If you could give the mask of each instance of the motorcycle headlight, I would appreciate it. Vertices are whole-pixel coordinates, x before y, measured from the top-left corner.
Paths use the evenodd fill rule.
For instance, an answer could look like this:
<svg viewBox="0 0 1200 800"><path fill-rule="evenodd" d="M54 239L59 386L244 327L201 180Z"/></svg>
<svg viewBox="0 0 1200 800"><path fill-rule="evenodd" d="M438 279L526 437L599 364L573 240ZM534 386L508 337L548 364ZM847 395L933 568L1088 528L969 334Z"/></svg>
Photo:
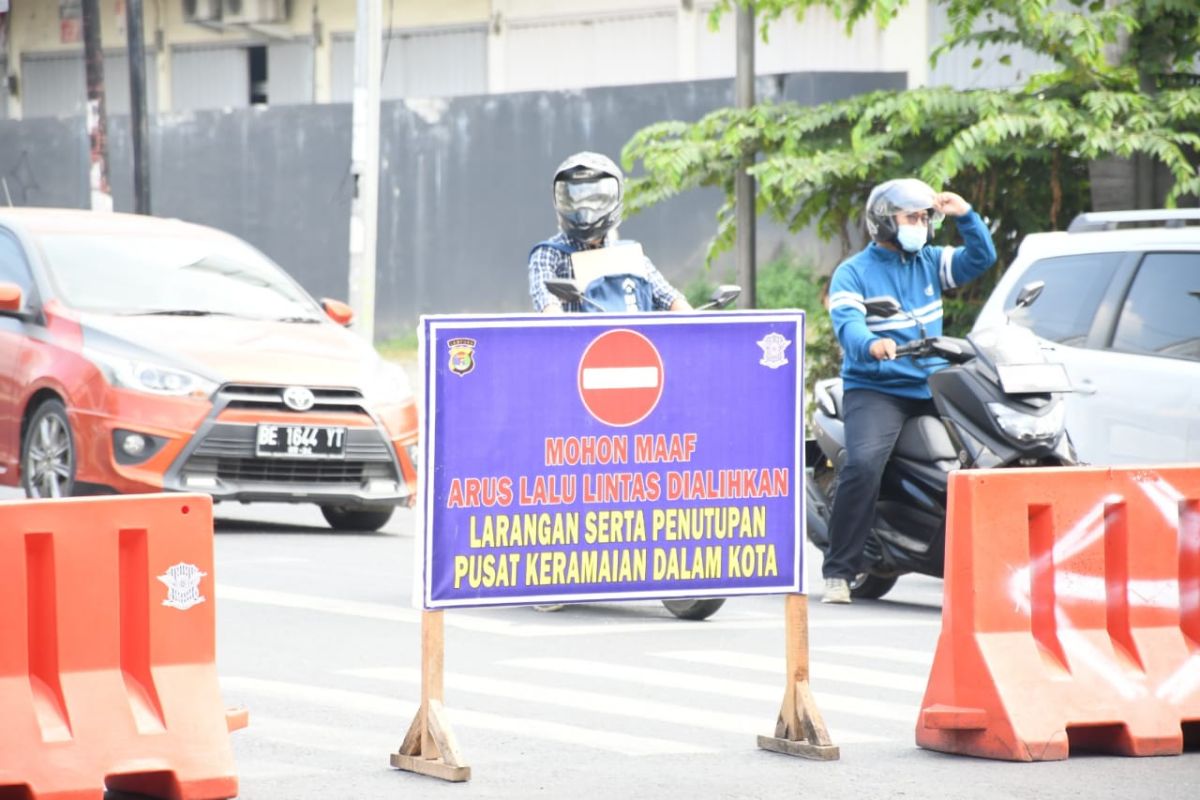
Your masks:
<svg viewBox="0 0 1200 800"><path fill-rule="evenodd" d="M1046 413L1040 416L1026 413L997 402L987 403L989 410L1002 430L1009 436L1021 442L1028 442L1055 438L1061 431L1065 420L1065 403L1058 403Z"/></svg>
<svg viewBox="0 0 1200 800"><path fill-rule="evenodd" d="M150 362L124 357L85 348L84 355L98 367L108 382L113 386L165 396L188 396L208 399L219 388L217 383L193 372Z"/></svg>

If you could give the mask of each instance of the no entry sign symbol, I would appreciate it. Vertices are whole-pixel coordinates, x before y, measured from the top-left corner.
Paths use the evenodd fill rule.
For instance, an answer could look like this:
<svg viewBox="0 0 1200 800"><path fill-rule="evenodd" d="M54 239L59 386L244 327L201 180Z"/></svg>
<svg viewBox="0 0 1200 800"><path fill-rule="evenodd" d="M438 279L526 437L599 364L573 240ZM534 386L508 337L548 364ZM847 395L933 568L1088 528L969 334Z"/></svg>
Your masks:
<svg viewBox="0 0 1200 800"><path fill-rule="evenodd" d="M644 419L655 407L661 397L665 376L661 357L654 345L643 335L632 330L618 329L605 332L592 341L584 352L579 364L578 381L580 395L584 405L596 419L608 425L622 427L632 425Z"/></svg>

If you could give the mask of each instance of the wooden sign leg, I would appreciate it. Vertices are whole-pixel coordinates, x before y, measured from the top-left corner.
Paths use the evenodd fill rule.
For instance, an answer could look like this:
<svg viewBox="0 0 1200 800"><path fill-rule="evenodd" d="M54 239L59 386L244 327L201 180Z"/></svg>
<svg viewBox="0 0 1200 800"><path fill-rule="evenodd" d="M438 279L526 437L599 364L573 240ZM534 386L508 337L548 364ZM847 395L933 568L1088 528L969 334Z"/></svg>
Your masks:
<svg viewBox="0 0 1200 800"><path fill-rule="evenodd" d="M443 704L444 634L442 611L424 611L422 618L422 692L421 705L397 753L391 754L391 765L395 768L427 775L448 781L462 782L470 779L470 768L463 761L453 732L445 715Z"/></svg>
<svg viewBox="0 0 1200 800"><path fill-rule="evenodd" d="M758 736L758 747L771 751L818 760L837 760L840 756L839 747L833 745L811 691L809 677L807 597L798 593L785 596L787 684L774 736Z"/></svg>

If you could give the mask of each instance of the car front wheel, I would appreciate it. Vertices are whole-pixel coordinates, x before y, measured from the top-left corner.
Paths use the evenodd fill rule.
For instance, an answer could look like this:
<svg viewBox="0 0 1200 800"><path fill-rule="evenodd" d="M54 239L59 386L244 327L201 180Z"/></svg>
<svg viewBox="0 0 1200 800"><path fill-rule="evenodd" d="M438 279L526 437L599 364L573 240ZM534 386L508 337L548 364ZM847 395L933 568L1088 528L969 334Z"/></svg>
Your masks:
<svg viewBox="0 0 1200 800"><path fill-rule="evenodd" d="M22 445L21 462L22 485L28 498L70 497L75 489L76 464L75 445L65 406L60 401L51 399L44 402L39 406L30 420Z"/></svg>
<svg viewBox="0 0 1200 800"><path fill-rule="evenodd" d="M321 512L331 527L340 531L372 532L381 529L390 519L395 509L390 506L361 507L333 505L321 505Z"/></svg>

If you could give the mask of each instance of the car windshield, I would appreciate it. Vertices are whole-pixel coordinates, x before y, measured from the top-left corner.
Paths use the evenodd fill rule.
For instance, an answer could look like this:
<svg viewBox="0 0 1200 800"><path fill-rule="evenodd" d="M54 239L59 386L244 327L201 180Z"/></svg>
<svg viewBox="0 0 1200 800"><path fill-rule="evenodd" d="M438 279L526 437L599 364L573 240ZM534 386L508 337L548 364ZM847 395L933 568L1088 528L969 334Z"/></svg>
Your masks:
<svg viewBox="0 0 1200 800"><path fill-rule="evenodd" d="M65 303L80 310L120 314L213 314L275 319L318 318L321 312L312 299L275 264L249 246L225 237L158 236L142 234L113 235L46 233L37 237L52 280Z"/></svg>

